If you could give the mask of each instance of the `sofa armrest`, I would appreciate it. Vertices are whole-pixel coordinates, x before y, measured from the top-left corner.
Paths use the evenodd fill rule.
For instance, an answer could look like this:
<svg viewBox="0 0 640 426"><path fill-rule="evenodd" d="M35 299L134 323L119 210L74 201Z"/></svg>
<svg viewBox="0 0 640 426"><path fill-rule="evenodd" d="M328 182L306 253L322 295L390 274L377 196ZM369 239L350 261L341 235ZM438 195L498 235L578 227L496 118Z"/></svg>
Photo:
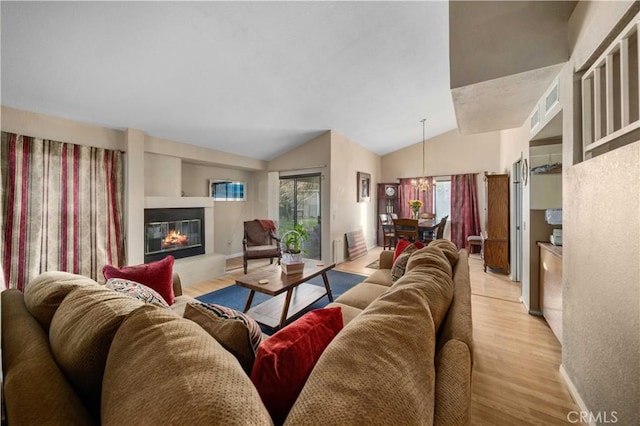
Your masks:
<svg viewBox="0 0 640 426"><path fill-rule="evenodd" d="M391 269L393 265L393 259L394 251L391 251L383 250L380 255L379 260L379 268L382 269Z"/></svg>

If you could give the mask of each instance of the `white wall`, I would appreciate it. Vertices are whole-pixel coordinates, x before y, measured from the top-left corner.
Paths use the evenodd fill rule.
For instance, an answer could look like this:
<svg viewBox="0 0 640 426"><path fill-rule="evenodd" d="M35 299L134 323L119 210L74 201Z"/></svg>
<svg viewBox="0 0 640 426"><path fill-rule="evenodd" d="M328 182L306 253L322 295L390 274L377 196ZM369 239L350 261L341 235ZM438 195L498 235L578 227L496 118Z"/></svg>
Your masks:
<svg viewBox="0 0 640 426"><path fill-rule="evenodd" d="M588 410L595 413L616 411L618 424L640 424L640 419L640 244L640 141L574 165L572 159L575 147L581 136L574 123L579 123L580 112L573 101L564 104L563 147L565 162L563 174L563 343L562 364ZM570 21L570 39L576 40L569 71L563 77L564 86L560 92L572 95L572 99L579 99L579 93L573 82L574 78L573 69L578 69L628 10L640 6L631 2L579 2Z"/></svg>
<svg viewBox="0 0 640 426"><path fill-rule="evenodd" d="M208 185L209 179L216 179L247 182L247 201L216 201L214 207L214 252L228 256L236 254L242 254L243 222L257 218L267 218L267 211L266 206L261 204L259 208L255 208L261 196L261 181L257 177L258 172L254 172L235 169L208 166L183 162L181 175L182 181L182 189L186 197L208 197Z"/></svg>
<svg viewBox="0 0 640 426"><path fill-rule="evenodd" d="M144 153L144 170L145 196L167 196L180 197L182 189L182 162L180 158L170 156L148 153Z"/></svg>
<svg viewBox="0 0 640 426"><path fill-rule="evenodd" d="M370 248L376 245L377 217L377 183L381 182L380 177L381 162L380 157L336 131L331 131L331 138L331 224L331 240L338 239L345 239L345 233L362 229L367 246ZM370 202L357 202L357 172L364 172L371 174Z"/></svg>

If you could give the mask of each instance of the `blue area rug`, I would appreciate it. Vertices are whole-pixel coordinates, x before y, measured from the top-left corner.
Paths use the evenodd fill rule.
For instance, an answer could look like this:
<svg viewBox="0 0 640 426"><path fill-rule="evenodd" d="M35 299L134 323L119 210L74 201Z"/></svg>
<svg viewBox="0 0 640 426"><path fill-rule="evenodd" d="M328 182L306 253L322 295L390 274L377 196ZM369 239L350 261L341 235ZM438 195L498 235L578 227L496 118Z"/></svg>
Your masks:
<svg viewBox="0 0 640 426"><path fill-rule="evenodd" d="M249 293L248 289L234 285L227 287L195 298L203 303L212 303L225 306L242 312ZM328 270L327 274L334 300L342 294L367 278L366 276L332 270ZM325 296L301 313L324 307L330 303L327 296ZM256 292L252 303L252 307L257 305L271 298L271 296ZM316 276L307 283L319 286L324 287L322 276ZM264 328L262 329L269 334L270 329Z"/></svg>

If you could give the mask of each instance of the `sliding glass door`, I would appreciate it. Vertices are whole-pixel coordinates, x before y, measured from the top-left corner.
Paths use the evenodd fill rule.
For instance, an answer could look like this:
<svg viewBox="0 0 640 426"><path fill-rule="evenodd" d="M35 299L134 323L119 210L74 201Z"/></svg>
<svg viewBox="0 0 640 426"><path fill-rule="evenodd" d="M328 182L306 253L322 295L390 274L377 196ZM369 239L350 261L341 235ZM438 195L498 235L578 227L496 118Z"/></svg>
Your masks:
<svg viewBox="0 0 640 426"><path fill-rule="evenodd" d="M303 247L306 252L305 257L313 259L320 259L321 249L321 225L320 184L321 178L320 174L289 176L280 178L279 211L279 234L283 235L286 231L291 229L298 224L302 225L307 231L309 236Z"/></svg>

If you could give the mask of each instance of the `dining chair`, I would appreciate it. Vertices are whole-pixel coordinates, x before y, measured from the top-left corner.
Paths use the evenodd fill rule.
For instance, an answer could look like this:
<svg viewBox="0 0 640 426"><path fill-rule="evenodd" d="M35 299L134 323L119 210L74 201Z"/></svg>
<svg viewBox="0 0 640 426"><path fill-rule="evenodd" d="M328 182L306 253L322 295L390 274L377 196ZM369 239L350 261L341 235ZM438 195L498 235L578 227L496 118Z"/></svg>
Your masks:
<svg viewBox="0 0 640 426"><path fill-rule="evenodd" d="M419 215L419 219L435 219L436 216L435 213L422 213Z"/></svg>
<svg viewBox="0 0 640 426"><path fill-rule="evenodd" d="M442 239L444 236L444 231L448 217L448 215L444 217L440 220L440 221L436 228L435 239Z"/></svg>
<svg viewBox="0 0 640 426"><path fill-rule="evenodd" d="M419 239L419 230L418 219L397 218L399 219L393 219L395 237L399 239L400 238L406 238L413 242L418 241Z"/></svg>
<svg viewBox="0 0 640 426"><path fill-rule="evenodd" d="M388 246L390 250L394 247L395 243L395 235L394 231L393 222L391 218L388 214L383 213L378 215L379 224L381 227L383 234L383 251Z"/></svg>

